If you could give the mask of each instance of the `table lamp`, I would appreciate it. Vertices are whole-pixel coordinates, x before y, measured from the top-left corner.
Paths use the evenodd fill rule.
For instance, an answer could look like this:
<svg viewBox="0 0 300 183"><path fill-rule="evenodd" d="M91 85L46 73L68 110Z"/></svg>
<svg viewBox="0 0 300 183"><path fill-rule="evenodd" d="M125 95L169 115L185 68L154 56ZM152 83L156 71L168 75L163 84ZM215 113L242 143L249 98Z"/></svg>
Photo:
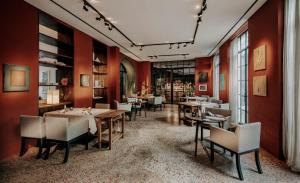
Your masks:
<svg viewBox="0 0 300 183"><path fill-rule="evenodd" d="M59 90L49 90L47 93L47 104L59 104Z"/></svg>

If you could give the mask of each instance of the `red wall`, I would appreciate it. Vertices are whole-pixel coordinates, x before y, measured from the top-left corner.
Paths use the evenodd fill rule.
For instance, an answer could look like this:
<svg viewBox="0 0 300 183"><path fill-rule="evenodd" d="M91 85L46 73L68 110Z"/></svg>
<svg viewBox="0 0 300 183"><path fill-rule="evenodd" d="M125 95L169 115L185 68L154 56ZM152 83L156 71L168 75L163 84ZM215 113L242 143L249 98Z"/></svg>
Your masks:
<svg viewBox="0 0 300 183"><path fill-rule="evenodd" d="M220 89L219 93L219 96L220 100L223 100L223 102L228 102L229 100L229 75L230 57L230 41L228 41L222 45L219 50L220 64L220 74L224 74L225 80L225 88L222 92Z"/></svg>
<svg viewBox="0 0 300 183"><path fill-rule="evenodd" d="M109 47L108 50L108 102L112 105L110 106L114 106L114 100L116 100L120 101L120 58L120 51L118 47Z"/></svg>
<svg viewBox="0 0 300 183"><path fill-rule="evenodd" d="M136 63L137 79L137 90L140 94L142 87L142 85L145 84L148 88L148 93L151 93L151 62L147 61L143 61L145 62L138 62Z"/></svg>
<svg viewBox="0 0 300 183"><path fill-rule="evenodd" d="M92 107L92 90L93 86L92 79L92 57L93 49L92 38L85 34L77 30L74 30L74 106L77 107ZM80 84L80 74L88 74L90 77L90 87L81 87Z"/></svg>
<svg viewBox="0 0 300 183"><path fill-rule="evenodd" d="M213 96L213 59L212 57L206 57L202 58L197 58L196 62L195 79L195 86L196 88L195 93L197 96L206 95ZM202 91L200 93L199 88L199 76L200 72L207 72L208 74L207 90L206 92Z"/></svg>
<svg viewBox="0 0 300 183"><path fill-rule="evenodd" d="M1 105L0 114L1 117L0 122L0 159L4 159L19 152L20 143L19 120L19 116L23 114L30 115L37 115L38 113L38 55L38 11L34 8L26 3L22 0L11 0L9 1L3 1L0 7L1 14L0 19L2 25L0 30L1 40L0 58L1 63L0 68L0 107ZM30 67L30 90L27 92L9 92L3 93L3 64L14 64L28 66Z"/></svg>
<svg viewBox="0 0 300 183"><path fill-rule="evenodd" d="M261 143L262 147L277 157L282 157L282 105L283 91L282 86L283 74L282 57L283 23L283 0L273 0L265 2L267 3L255 13L248 21L249 37L249 119L251 122L260 121L262 124ZM253 53L254 49L264 44L266 45L266 55L267 70L253 72ZM253 96L253 77L259 75L267 75L267 96L265 97Z"/></svg>

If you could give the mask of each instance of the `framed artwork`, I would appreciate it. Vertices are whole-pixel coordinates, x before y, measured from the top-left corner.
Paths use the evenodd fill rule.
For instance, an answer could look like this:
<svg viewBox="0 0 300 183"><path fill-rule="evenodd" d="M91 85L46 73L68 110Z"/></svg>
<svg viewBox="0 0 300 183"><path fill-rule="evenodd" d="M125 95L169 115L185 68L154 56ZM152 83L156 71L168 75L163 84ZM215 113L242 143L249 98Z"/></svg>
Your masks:
<svg viewBox="0 0 300 183"><path fill-rule="evenodd" d="M266 45L261 45L263 46L260 46L255 49L254 50L254 71L262 70L266 69Z"/></svg>
<svg viewBox="0 0 300 183"><path fill-rule="evenodd" d="M253 95L260 96L267 96L267 78L264 74L264 76L257 76L253 77Z"/></svg>
<svg viewBox="0 0 300 183"><path fill-rule="evenodd" d="M220 84L220 91L224 91L225 89L225 76L222 72L220 75L220 82L219 80Z"/></svg>
<svg viewBox="0 0 300 183"><path fill-rule="evenodd" d="M208 73L206 72L200 72L199 75L199 83L207 83L208 79Z"/></svg>
<svg viewBox="0 0 300 183"><path fill-rule="evenodd" d="M4 75L3 80L3 91L6 92L14 92L29 91L30 71L30 70L29 66L22 66L16 65L4 64L3 67L3 71Z"/></svg>
<svg viewBox="0 0 300 183"><path fill-rule="evenodd" d="M199 87L199 91L207 91L207 84L200 84Z"/></svg>
<svg viewBox="0 0 300 183"><path fill-rule="evenodd" d="M80 86L83 87L89 87L90 86L90 82L89 75L85 74L80 74Z"/></svg>

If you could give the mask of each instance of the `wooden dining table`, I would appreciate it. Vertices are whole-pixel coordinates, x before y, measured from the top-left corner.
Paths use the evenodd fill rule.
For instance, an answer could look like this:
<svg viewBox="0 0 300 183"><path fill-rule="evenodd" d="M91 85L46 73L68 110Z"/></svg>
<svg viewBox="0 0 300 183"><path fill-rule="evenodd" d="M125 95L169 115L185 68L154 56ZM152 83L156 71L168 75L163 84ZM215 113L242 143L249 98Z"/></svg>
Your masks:
<svg viewBox="0 0 300 183"><path fill-rule="evenodd" d="M200 104L196 102L179 102L178 105L178 112L179 124L181 124L181 121L187 121L186 116L186 109L188 108L192 110L192 111L196 109L198 109L201 104ZM184 116L181 116L181 112L183 111L184 112Z"/></svg>
<svg viewBox="0 0 300 183"><path fill-rule="evenodd" d="M112 144L121 138L124 138L125 118L125 113L129 111L123 110L108 110L110 111L95 116L95 119L97 127L98 145L99 149L101 149L102 137L104 131L102 131L102 124L106 122L108 123L108 130L109 138L108 143L109 143L108 147L110 151L112 148ZM116 131L113 132L114 123L121 121L121 131L116 130Z"/></svg>

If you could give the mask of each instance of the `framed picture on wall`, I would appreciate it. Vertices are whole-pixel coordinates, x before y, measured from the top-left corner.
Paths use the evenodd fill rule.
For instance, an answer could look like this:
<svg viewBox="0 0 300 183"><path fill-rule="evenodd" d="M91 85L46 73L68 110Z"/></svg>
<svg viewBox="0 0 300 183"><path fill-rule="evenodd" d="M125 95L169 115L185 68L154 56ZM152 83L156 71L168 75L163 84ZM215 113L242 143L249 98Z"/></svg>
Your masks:
<svg viewBox="0 0 300 183"><path fill-rule="evenodd" d="M254 71L262 70L266 69L266 45L262 45L254 49L253 53L254 55Z"/></svg>
<svg viewBox="0 0 300 183"><path fill-rule="evenodd" d="M89 75L85 74L80 74L80 86L83 87L89 87L90 86L90 82Z"/></svg>
<svg viewBox="0 0 300 183"><path fill-rule="evenodd" d="M207 83L208 79L208 73L206 72L200 72L199 75L199 83Z"/></svg>
<svg viewBox="0 0 300 183"><path fill-rule="evenodd" d="M207 84L200 84L199 87L199 91L207 91Z"/></svg>
<svg viewBox="0 0 300 183"><path fill-rule="evenodd" d="M225 76L222 72L220 75L220 81L219 79L220 85L220 91L224 91L225 89Z"/></svg>
<svg viewBox="0 0 300 183"><path fill-rule="evenodd" d="M3 91L6 92L14 92L29 91L30 70L29 66L22 66L16 65L4 64L3 67L3 75L4 73L3 82Z"/></svg>

